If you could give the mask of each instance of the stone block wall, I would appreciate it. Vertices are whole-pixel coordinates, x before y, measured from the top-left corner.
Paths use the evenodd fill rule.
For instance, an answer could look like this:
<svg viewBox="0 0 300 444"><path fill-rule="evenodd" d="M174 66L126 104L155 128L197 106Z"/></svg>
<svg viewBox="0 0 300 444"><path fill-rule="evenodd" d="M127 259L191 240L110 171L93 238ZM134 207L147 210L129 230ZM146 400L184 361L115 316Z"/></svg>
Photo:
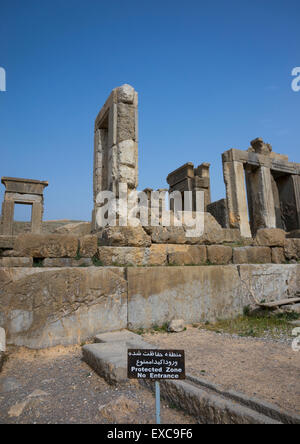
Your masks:
<svg viewBox="0 0 300 444"><path fill-rule="evenodd" d="M0 326L6 330L7 343L37 349L60 345L79 344L99 333L127 328L134 329L151 327L155 325L161 325L175 318L183 318L188 323L208 321L212 322L217 319L228 319L243 313L243 308L251 303L249 287L257 299L269 301L292 297L299 288L300 282L300 264L290 265L245 265L186 266L119 267L59 268L0 268ZM205 260L205 251L200 247L197 253L201 260Z"/></svg>
<svg viewBox="0 0 300 444"><path fill-rule="evenodd" d="M241 237L238 230L230 229L213 229L205 233L200 238L188 238L183 227L153 227L145 230L141 227L116 227L105 229L97 235L88 235L80 236L56 234L42 235L28 233L15 236L0 236L0 267L62 267L115 266L204 265L253 264L276 264L297 263L300 259L300 237L290 237L281 229L260 229L254 239L245 239Z"/></svg>

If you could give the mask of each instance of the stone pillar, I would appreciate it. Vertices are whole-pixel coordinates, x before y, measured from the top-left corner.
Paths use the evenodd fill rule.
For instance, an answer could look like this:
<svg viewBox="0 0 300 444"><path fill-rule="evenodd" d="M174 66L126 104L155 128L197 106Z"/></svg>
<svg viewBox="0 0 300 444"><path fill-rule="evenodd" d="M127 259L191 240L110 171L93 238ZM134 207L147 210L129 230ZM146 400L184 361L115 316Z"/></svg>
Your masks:
<svg viewBox="0 0 300 444"><path fill-rule="evenodd" d="M4 201L2 205L2 234L5 235L13 235L13 231L14 213L14 201L4 200Z"/></svg>
<svg viewBox="0 0 300 444"><path fill-rule="evenodd" d="M300 175L282 175L277 178L276 183L278 191L280 208L280 213L282 221L283 227L286 231L291 231L295 230L300 229Z"/></svg>
<svg viewBox="0 0 300 444"><path fill-rule="evenodd" d="M293 183L295 197L296 209L297 216L298 222L298 228L296 229L300 229L300 176L298 175L291 175Z"/></svg>
<svg viewBox="0 0 300 444"><path fill-rule="evenodd" d="M43 208L43 204L41 203L36 202L32 204L32 209L31 228L33 233L39 234L42 232L42 228Z"/></svg>
<svg viewBox="0 0 300 444"><path fill-rule="evenodd" d="M252 169L247 181L251 196L251 210L252 229L254 235L260 228L276 228L276 215L272 181L270 168L263 166L259 166L258 168Z"/></svg>
<svg viewBox="0 0 300 444"><path fill-rule="evenodd" d="M94 205L92 226L92 230L95 231L99 229L96 223L96 214L99 207L96 202L97 195L101 191L112 191L118 197L120 183L126 183L129 191L137 188L138 184L138 96L134 89L129 85L124 85L114 89L98 115L95 122L94 153Z"/></svg>
<svg viewBox="0 0 300 444"><path fill-rule="evenodd" d="M242 236L247 238L251 237L251 233L248 215L248 211L246 194L245 183L245 175L243 163L235 161L229 162L223 162L224 179L226 187L228 211L229 224L231 228L239 228Z"/></svg>

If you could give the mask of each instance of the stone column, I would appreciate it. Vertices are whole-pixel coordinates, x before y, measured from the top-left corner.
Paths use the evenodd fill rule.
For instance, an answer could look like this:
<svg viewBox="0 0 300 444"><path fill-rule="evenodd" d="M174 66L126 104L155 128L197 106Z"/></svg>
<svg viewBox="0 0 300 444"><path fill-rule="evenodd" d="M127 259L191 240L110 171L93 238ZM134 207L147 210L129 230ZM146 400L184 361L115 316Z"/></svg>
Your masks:
<svg viewBox="0 0 300 444"><path fill-rule="evenodd" d="M199 191L203 191L204 193L204 207L205 211L207 211L207 207L211 202L210 178L210 163L203 163L195 169L195 176L193 184L193 190L194 192ZM193 210L195 211L196 209L195 205L196 199L194 196L193 201Z"/></svg>
<svg viewBox="0 0 300 444"><path fill-rule="evenodd" d="M14 213L14 201L4 200L4 201L2 205L2 234L5 235L13 235L13 231Z"/></svg>
<svg viewBox="0 0 300 444"><path fill-rule="evenodd" d="M34 202L32 206L32 210L31 227L31 232L34 233L39 234L42 232L42 228L43 208L43 204L38 202Z"/></svg>
<svg viewBox="0 0 300 444"><path fill-rule="evenodd" d="M295 198L296 208L298 223L298 228L296 229L300 229L300 176L298 175L291 175L293 183Z"/></svg>
<svg viewBox="0 0 300 444"><path fill-rule="evenodd" d="M251 193L252 207L253 229L254 233L261 228L276 228L276 214L272 183L271 172L270 168L264 166L260 166L251 172Z"/></svg>
<svg viewBox="0 0 300 444"><path fill-rule="evenodd" d="M127 184L128 190L133 190L137 188L138 182L138 96L134 89L129 85L124 85L113 90L97 117L95 123L94 154L94 207L92 219L92 230L95 231L99 229L96 225L96 214L99 207L96 202L96 197L100 191L112 191L118 197L120 183Z"/></svg>
<svg viewBox="0 0 300 444"><path fill-rule="evenodd" d="M226 188L228 211L229 224L231 228L239 228L242 236L247 238L251 237L251 233L248 215L248 211L246 194L245 183L245 175L243 163L237 161L227 162L223 162L224 179Z"/></svg>

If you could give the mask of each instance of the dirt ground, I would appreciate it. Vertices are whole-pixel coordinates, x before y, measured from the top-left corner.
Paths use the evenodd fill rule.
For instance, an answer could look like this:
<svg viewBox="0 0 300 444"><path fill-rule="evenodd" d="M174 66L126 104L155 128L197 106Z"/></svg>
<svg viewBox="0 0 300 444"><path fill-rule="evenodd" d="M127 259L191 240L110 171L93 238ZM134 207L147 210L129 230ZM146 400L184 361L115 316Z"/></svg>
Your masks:
<svg viewBox="0 0 300 444"><path fill-rule="evenodd" d="M221 385L224 389L232 389L243 393L249 396L264 400L276 405L286 410L300 415L300 352L293 351L290 344L275 343L275 342L250 338L239 338L224 334L220 334L191 327L188 327L186 331L178 333L149 333L142 335L145 340L165 349L184 349L186 357L186 372Z"/></svg>
<svg viewBox="0 0 300 444"><path fill-rule="evenodd" d="M0 374L0 424L73 424L155 424L155 399L151 392L142 388L134 381L125 385L111 386L90 369L88 365L81 360L81 349L78 345L73 347L58 347L41 351L33 351L22 348L10 348L9 357ZM161 409L162 423L167 424L196 424L196 420L162 403Z"/></svg>

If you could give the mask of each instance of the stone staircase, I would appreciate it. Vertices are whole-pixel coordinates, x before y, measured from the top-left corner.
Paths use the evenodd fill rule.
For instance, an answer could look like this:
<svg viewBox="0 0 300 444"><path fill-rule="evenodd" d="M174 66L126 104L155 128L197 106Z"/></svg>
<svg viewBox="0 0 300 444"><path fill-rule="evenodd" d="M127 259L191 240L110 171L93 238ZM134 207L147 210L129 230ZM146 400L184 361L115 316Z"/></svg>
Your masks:
<svg viewBox="0 0 300 444"><path fill-rule="evenodd" d="M300 417L286 412L275 406L254 398L250 398L245 395L232 390L227 392L219 386L202 379L186 374L186 381L169 381L161 382L161 395L167 402L171 403L196 418L197 422L205 424L300 424ZM143 340L140 336L127 330L98 334L94 339L95 343L82 346L83 359L98 375L102 377L110 384L124 383L128 381L127 376L127 352L128 348L139 349L149 349L158 348ZM154 383L148 380L139 381L149 389L154 391Z"/></svg>

